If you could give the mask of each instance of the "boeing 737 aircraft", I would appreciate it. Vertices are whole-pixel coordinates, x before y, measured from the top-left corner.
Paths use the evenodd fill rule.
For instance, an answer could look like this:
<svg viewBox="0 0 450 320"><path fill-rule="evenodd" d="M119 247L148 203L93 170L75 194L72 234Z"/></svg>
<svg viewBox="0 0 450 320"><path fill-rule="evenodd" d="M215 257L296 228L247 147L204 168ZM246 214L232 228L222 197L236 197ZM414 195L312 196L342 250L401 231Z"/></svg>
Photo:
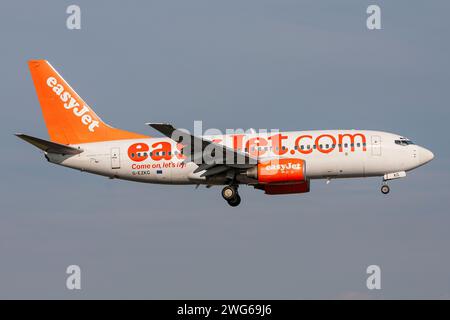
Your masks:
<svg viewBox="0 0 450 320"><path fill-rule="evenodd" d="M248 185L272 195L305 193L310 191L310 179L328 179L380 176L382 180L381 193L389 194L388 180L405 177L407 172L427 163L435 157L432 152L399 135L380 131L358 130L322 130L268 133L241 133L210 136L194 136L183 130L174 128L171 124L148 123L165 137L153 137L114 128L103 122L46 60L31 60L29 66L47 129L50 137L50 141L23 134L15 135L42 150L49 162L75 169L112 178L159 184L223 185L222 196L232 206L238 206L241 201L238 191L239 184Z"/></svg>

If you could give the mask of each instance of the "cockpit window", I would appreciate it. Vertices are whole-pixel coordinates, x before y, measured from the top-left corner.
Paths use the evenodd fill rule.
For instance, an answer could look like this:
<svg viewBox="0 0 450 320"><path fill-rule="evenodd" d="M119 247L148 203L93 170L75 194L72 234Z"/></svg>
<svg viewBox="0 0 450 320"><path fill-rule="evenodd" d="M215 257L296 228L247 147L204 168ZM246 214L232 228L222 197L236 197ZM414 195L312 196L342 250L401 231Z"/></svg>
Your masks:
<svg viewBox="0 0 450 320"><path fill-rule="evenodd" d="M411 140L405 139L398 139L400 140L395 140L395 143L399 145L405 146L414 144Z"/></svg>

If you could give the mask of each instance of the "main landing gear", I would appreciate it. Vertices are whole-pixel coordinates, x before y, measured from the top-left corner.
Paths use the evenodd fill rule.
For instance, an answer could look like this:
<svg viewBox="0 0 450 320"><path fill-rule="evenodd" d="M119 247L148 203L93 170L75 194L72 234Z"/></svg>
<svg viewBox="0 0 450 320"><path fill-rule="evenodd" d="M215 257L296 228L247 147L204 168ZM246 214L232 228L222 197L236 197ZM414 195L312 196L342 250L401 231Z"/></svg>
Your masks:
<svg viewBox="0 0 450 320"><path fill-rule="evenodd" d="M233 185L228 185L230 186L225 186L222 191L222 197L227 201L230 206L234 207L238 206L241 202L241 199L238 193L237 186Z"/></svg>

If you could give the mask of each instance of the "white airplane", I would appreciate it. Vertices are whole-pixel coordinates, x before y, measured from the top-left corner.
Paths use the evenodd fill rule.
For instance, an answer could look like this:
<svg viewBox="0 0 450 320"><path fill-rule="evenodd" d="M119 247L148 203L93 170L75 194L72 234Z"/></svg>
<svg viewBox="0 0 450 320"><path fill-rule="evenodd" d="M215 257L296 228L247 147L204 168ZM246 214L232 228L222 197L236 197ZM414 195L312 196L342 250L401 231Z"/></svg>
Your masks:
<svg viewBox="0 0 450 320"><path fill-rule="evenodd" d="M405 177L407 172L427 163L435 157L432 152L399 135L385 132L364 130L324 130L266 133L241 133L211 136L194 136L169 124L149 123L166 137L153 137L114 128L103 122L46 60L31 60L29 66L50 138L49 141L23 134L15 135L42 150L49 162L75 169L112 178L159 184L224 185L221 196L232 206L238 206L241 201L238 191L239 185L246 184L272 195L305 193L310 191L310 179L331 179L381 176L382 180L381 193L388 194L390 189L386 181Z"/></svg>

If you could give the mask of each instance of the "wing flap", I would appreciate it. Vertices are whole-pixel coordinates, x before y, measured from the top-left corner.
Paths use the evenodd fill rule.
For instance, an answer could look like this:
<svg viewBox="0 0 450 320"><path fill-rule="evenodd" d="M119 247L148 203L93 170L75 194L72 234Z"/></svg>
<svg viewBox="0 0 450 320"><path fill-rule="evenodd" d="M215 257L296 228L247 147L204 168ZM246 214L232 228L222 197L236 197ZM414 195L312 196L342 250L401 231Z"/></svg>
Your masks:
<svg viewBox="0 0 450 320"><path fill-rule="evenodd" d="M219 165L207 170L202 175L201 173L201 177L207 177L216 175L226 171L230 169L228 166L224 165Z"/></svg>

